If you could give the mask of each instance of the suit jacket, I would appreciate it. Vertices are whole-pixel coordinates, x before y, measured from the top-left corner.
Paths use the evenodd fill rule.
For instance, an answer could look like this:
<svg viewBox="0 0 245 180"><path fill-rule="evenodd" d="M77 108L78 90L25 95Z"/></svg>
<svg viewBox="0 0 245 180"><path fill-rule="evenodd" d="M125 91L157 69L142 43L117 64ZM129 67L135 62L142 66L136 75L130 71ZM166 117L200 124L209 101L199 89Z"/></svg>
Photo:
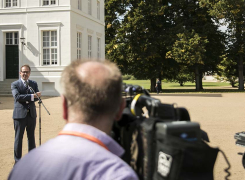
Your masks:
<svg viewBox="0 0 245 180"><path fill-rule="evenodd" d="M32 118L36 118L37 117L36 112L35 100L36 101L39 99L35 98L34 101L31 101L31 94L33 94L29 88L28 92L27 94L26 88L21 80L22 79L20 79L16 81L12 83L11 82L11 86L12 94L14 98L14 104L13 119L22 119L26 117L28 108L28 104L26 103L28 100L30 108L30 113ZM37 83L36 82L29 79L28 82L29 82L29 86L32 87L35 92L39 92Z"/></svg>

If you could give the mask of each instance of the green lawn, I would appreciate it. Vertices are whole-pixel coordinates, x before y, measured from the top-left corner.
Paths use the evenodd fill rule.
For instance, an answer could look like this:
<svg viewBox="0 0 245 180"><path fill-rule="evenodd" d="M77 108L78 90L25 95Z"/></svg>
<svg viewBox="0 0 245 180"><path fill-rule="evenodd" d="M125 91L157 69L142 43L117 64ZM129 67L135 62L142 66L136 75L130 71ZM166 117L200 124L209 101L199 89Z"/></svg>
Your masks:
<svg viewBox="0 0 245 180"><path fill-rule="evenodd" d="M183 85L185 86L180 86L179 83L163 82L162 83L162 88L165 89L195 89L195 83L188 82ZM139 85L145 88L146 89L150 89L150 80L124 80L123 82L127 84L138 85ZM215 88L216 86L217 88L231 86L229 83L220 82L203 82L203 86L204 88L211 87Z"/></svg>
<svg viewBox="0 0 245 180"><path fill-rule="evenodd" d="M229 83L219 82L203 82L203 86L204 90L202 90L196 93L214 93L233 92L245 92L237 89L239 88L232 88L230 84ZM191 93L196 92L195 87L195 83L188 82L183 85L185 86L181 86L177 83L166 82L162 82L162 85L163 93ZM124 80L123 82L127 84L135 85L139 85L143 87L145 89L150 89L150 80Z"/></svg>

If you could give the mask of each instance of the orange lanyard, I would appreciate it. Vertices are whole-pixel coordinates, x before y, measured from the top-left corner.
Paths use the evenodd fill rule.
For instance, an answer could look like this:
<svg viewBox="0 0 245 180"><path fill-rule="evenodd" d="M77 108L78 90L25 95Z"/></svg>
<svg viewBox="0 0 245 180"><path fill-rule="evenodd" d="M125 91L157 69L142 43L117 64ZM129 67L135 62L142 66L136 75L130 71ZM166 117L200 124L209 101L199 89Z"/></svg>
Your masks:
<svg viewBox="0 0 245 180"><path fill-rule="evenodd" d="M80 137L87 139L98 144L103 147L109 151L109 149L107 147L103 142L96 138L90 135L83 133L76 132L72 131L62 131L57 135L68 135Z"/></svg>

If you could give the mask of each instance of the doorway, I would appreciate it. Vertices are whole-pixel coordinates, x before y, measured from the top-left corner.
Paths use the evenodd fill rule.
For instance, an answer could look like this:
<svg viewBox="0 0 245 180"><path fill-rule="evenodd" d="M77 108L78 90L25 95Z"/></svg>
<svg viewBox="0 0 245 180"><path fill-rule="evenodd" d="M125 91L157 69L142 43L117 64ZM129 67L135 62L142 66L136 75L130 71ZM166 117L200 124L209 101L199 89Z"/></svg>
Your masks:
<svg viewBox="0 0 245 180"><path fill-rule="evenodd" d="M18 32L7 32L6 35L5 53L6 67L6 79L18 79L19 77L19 37Z"/></svg>

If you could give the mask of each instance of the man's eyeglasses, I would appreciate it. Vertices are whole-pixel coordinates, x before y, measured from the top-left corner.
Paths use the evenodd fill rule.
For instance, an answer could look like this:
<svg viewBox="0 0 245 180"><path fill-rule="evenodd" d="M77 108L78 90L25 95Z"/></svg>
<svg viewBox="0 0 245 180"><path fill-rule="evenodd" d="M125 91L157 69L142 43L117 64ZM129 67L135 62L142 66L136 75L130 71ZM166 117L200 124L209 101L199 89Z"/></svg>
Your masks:
<svg viewBox="0 0 245 180"><path fill-rule="evenodd" d="M29 71L21 71L22 73L29 74L31 72Z"/></svg>

